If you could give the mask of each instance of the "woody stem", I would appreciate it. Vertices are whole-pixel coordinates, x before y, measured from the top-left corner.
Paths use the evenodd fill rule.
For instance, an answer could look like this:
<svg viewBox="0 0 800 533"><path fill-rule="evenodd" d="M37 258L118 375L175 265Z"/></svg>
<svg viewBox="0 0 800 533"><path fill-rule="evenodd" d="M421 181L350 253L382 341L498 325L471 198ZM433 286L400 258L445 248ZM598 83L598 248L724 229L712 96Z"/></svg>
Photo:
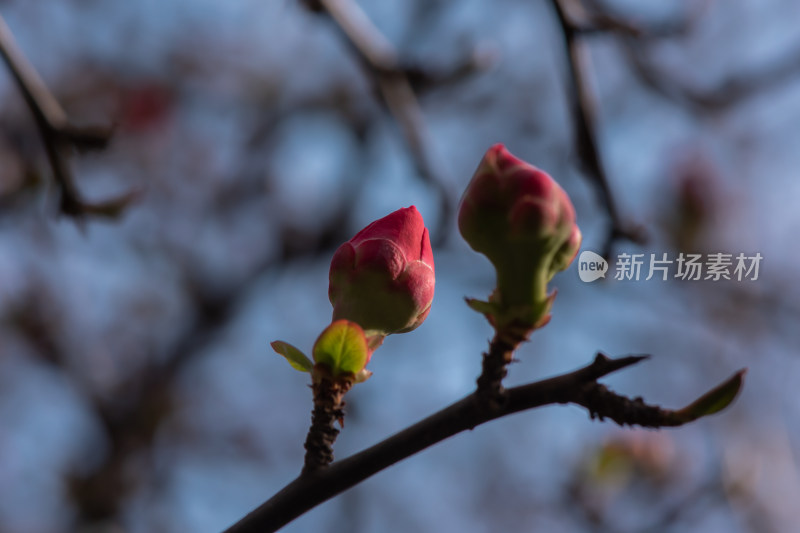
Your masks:
<svg viewBox="0 0 800 533"><path fill-rule="evenodd" d="M500 334L496 334L490 344L489 351L483 354L482 365L482 372L477 381L477 395L489 408L496 408L503 405L505 398L505 391L502 385L502 381L507 374L507 366L512 360L515 347L502 338Z"/></svg>
<svg viewBox="0 0 800 533"><path fill-rule="evenodd" d="M319 379L315 379L312 387L314 399L314 406L312 412L312 422L304 446L306 450L305 460L302 474L307 474L326 467L333 461L333 445L340 431L334 426L337 420L342 424L344 413L344 395L353 384L347 380L338 380L334 378L322 377Z"/></svg>

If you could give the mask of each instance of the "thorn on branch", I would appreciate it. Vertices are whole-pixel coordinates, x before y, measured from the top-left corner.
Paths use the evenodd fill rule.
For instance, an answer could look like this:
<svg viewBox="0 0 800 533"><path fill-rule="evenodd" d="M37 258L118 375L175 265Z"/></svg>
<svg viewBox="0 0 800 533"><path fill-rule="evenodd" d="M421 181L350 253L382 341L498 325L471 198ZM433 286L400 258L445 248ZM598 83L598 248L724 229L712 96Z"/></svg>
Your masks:
<svg viewBox="0 0 800 533"><path fill-rule="evenodd" d="M632 355L613 359L599 351L592 364L585 369L586 373L585 379L597 380L601 377L635 364L650 358L650 355Z"/></svg>
<svg viewBox="0 0 800 533"><path fill-rule="evenodd" d="M569 401L583 406L589 410L590 418L602 420L609 418L621 426L628 425L637 425L651 428L680 426L706 416L717 413L731 404L741 389L746 369L739 371L723 383L712 389L684 408L677 410L664 409L659 406L646 404L640 396L632 399L613 392L605 386L594 381L586 384L578 391L578 395ZM641 360L645 358L633 356L616 360L605 359L601 363L622 361ZM600 355L590 367L595 365L602 355Z"/></svg>
<svg viewBox="0 0 800 533"><path fill-rule="evenodd" d="M621 426L628 425L632 426L636 425L653 428L678 425L682 424L675 419L671 411L665 410L657 406L646 404L641 397L631 399L613 392L604 385L597 383L588 384L576 402L588 409L591 419L598 419L603 422L605 418L609 418Z"/></svg>

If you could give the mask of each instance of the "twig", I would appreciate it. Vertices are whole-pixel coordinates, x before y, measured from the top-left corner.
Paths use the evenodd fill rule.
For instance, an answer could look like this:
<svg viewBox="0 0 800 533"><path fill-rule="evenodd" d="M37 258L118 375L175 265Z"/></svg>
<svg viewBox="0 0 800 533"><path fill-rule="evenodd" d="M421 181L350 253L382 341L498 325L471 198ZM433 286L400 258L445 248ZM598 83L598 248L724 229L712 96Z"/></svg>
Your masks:
<svg viewBox="0 0 800 533"><path fill-rule="evenodd" d="M476 393L487 407L493 409L500 407L506 400L505 391L502 385L502 380L507 376L507 366L513 361L513 353L516 347L503 340L500 335L496 334L490 343L489 351L483 354L482 365L482 371L476 382L477 386Z"/></svg>
<svg viewBox="0 0 800 533"><path fill-rule="evenodd" d="M668 99L690 107L696 112L723 111L734 106L766 89L788 82L800 72L800 51L796 50L781 57L766 65L748 72L733 75L723 80L715 87L708 89L697 88L679 80L675 73L665 72L658 69L646 58L646 48L639 43L628 42L624 48L635 73L643 83L656 93Z"/></svg>
<svg viewBox="0 0 800 533"><path fill-rule="evenodd" d="M336 23L375 78L383 102L400 127L411 152L412 158L422 179L436 189L440 202L440 213L437 230L435 234L437 243L441 244L446 236L453 207L450 195L441 176L442 172L431 157L427 147L431 145L429 132L422 111L407 74L400 64L397 53L392 45L353 0L316 0L315 7L324 9Z"/></svg>
<svg viewBox="0 0 800 533"><path fill-rule="evenodd" d="M68 163L70 149L86 150L101 149L106 146L112 133L110 128L88 127L78 127L71 124L65 112L19 49L4 19L0 15L0 52L33 115L41 136L54 178L60 190L60 213L79 219L86 215L113 217L137 197L136 193L128 193L103 203L89 203L83 200L74 182Z"/></svg>
<svg viewBox="0 0 800 533"><path fill-rule="evenodd" d="M692 22L697 18L704 7L699 4L688 17L661 21L657 24L649 23L642 25L631 21L618 14L604 2L596 0L584 0L589 9L575 1L569 5L579 8L582 20L577 21L573 12L572 23L581 34L585 35L610 33L619 36L634 38L657 38L674 37L687 34L692 28ZM707 4L710 0L706 0L703 4Z"/></svg>
<svg viewBox="0 0 800 533"><path fill-rule="evenodd" d="M624 238L634 242L643 242L645 238L642 228L628 224L621 219L603 166L595 137L595 107L587 78L588 58L580 40L581 35L587 32L587 26L580 26L571 20L566 10L565 0L551 0L562 31L567 51L570 78L567 91L572 112L575 141L579 157L584 171L597 187L602 201L610 218L610 229L603 247L603 255L609 258L614 239Z"/></svg>
<svg viewBox="0 0 800 533"><path fill-rule="evenodd" d="M178 338L166 351L158 354L139 371L126 374L124 381L115 386L111 395L97 389L80 367L70 363L68 351L56 334L61 325L60 309L53 306L53 296L43 288L44 283L33 284L18 302L12 302L12 317L15 327L33 347L33 354L50 364L71 382L102 430L109 449L89 468L65 474L65 486L75 507L74 527L69 530L83 530L118 521L123 503L133 490L141 488L142 479L130 476L131 460L137 458L139 468L148 465L155 439L162 424L174 411L175 383L187 366L207 352L206 348L230 322L238 305L265 271L273 265L274 257L267 252L246 276L234 283L220 287L204 283L190 263L180 256L176 261L186 282L185 293L192 297L192 314Z"/></svg>
<svg viewBox="0 0 800 533"><path fill-rule="evenodd" d="M312 387L314 398L314 407L312 413L312 421L304 447L306 451L303 473L308 474L328 466L333 460L333 445L339 432L335 426L335 422L343 423L345 401L344 403L343 397L352 385L352 381L334 379L327 376L315 381Z"/></svg>
<svg viewBox="0 0 800 533"><path fill-rule="evenodd" d="M800 50L794 50L768 63L744 73L735 74L721 81L717 86L707 89L694 88L671 72L659 71L647 57L648 43L665 38L685 36L691 33L695 23L709 6L710 1L700 2L695 9L679 19L641 27L622 18L602 2L592 0L593 12L585 14L589 21L581 33L600 31L610 32L620 37L634 72L647 87L664 97L691 107L697 112L720 111L737 104L761 91L788 81L800 71Z"/></svg>
<svg viewBox="0 0 800 533"><path fill-rule="evenodd" d="M646 356L631 356L614 359L599 354L591 364L570 373L506 390L506 401L495 410L486 410L476 392L379 443L348 458L333 463L327 468L301 475L264 503L228 529L226 533L260 533L273 532L312 508L370 477L376 473L445 439L489 421L521 411L556 403L573 403L587 408L593 418L610 418L620 424L643 424L649 427L676 426L686 422L674 411L644 404L640 399L630 400L611 391L595 381L603 376L642 361Z"/></svg>
<svg viewBox="0 0 800 533"><path fill-rule="evenodd" d="M414 91L418 94L423 93L434 88L439 88L458 83L480 72L487 70L497 61L498 53L490 43L479 44L456 60L446 65L434 65L401 59L400 70L405 73Z"/></svg>

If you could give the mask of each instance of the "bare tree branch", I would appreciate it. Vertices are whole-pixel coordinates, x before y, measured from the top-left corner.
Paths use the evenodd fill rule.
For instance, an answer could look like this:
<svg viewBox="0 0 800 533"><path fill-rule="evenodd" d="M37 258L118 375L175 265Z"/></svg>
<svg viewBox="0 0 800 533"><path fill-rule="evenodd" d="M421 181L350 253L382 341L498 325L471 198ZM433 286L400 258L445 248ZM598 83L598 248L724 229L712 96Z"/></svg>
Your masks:
<svg viewBox="0 0 800 533"><path fill-rule="evenodd" d="M65 112L17 46L12 33L0 15L0 52L32 113L40 133L55 181L59 188L61 195L59 208L61 213L79 219L87 215L115 217L131 202L137 198L138 194L129 192L105 202L97 203L89 203L83 200L70 171L68 160L71 149L85 150L102 149L107 145L112 133L111 128L89 127L78 127L70 123Z"/></svg>
<svg viewBox="0 0 800 533"><path fill-rule="evenodd" d="M503 339L500 335L496 334L490 343L489 351L483 354L482 363L482 371L476 382L477 386L476 394L481 397L483 402L487 405L501 404L505 399L505 391L501 382L507 376L507 366L513 361L513 353L516 347Z"/></svg>
<svg viewBox="0 0 800 533"><path fill-rule="evenodd" d="M646 86L663 97L688 107L698 112L713 112L726 110L763 91L790 81L800 73L800 50L795 50L751 71L732 75L713 87L705 89L694 87L675 73L661 70L654 66L647 58L647 47L631 40L625 44L625 51L635 73Z"/></svg>
<svg viewBox="0 0 800 533"><path fill-rule="evenodd" d="M567 52L570 78L567 89L573 121L573 132L578 153L584 171L591 181L597 186L601 200L610 218L610 228L603 249L603 255L609 258L614 239L623 238L639 243L645 240L643 229L622 220L615 203L607 175L604 169L595 136L595 105L591 92L588 79L589 59L580 38L587 30L588 26L574 23L568 12L566 0L552 0L552 4L557 16L563 35ZM617 29L624 27L631 31L630 28L618 24L613 26ZM611 26L610 22L606 19L606 26Z"/></svg>
<svg viewBox="0 0 800 533"><path fill-rule="evenodd" d="M453 208L451 196L442 177L442 172L429 153L430 137L423 113L406 71L402 67L396 51L392 45L353 0L317 0L312 7L326 11L342 31L374 77L383 102L400 127L411 152L412 158L422 179L436 189L439 197L440 216L437 229L435 233L437 242L441 243L446 236ZM475 64L482 64L476 60Z"/></svg>
<svg viewBox="0 0 800 533"><path fill-rule="evenodd" d="M709 1L701 2L682 18L655 24L640 25L627 20L597 0L592 0L592 11L581 10L581 23L572 21L578 32L583 35L601 32L621 37L625 52L635 73L648 88L666 98L687 106L698 112L712 112L728 109L761 92L789 81L800 72L800 49L795 49L749 70L729 76L710 89L696 87L676 73L660 70L648 58L649 45L658 40L690 35L696 21L708 7Z"/></svg>
<svg viewBox="0 0 800 533"><path fill-rule="evenodd" d="M628 356L613 360L600 353L591 364L570 373L504 391L505 402L489 407L476 392L379 443L348 458L332 463L329 467L301 475L264 503L228 529L226 533L263 533L275 531L307 511L388 467L454 435L492 420L518 412L555 403L572 403L587 408L593 418L610 418L619 424L638 425L649 427L679 426L691 420L686 415L686 408L676 411L645 404L640 398L632 400L611 391L595 381L601 377L642 361L647 356ZM723 386L742 376L741 372L726 382Z"/></svg>

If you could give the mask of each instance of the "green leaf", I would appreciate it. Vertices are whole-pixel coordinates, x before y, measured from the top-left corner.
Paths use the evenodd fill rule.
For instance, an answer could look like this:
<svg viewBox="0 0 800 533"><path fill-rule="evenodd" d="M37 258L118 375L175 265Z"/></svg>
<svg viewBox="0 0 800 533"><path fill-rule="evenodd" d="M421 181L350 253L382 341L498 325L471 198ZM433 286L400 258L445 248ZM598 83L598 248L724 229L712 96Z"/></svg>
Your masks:
<svg viewBox="0 0 800 533"><path fill-rule="evenodd" d="M327 327L318 338L313 348L313 356L316 363L326 365L334 376L347 373L356 374L364 368L369 359L369 354L366 337L362 329L357 323L344 320L337 320Z"/></svg>
<svg viewBox="0 0 800 533"><path fill-rule="evenodd" d="M306 372L311 372L314 363L301 351L292 345L283 341L275 341L270 344L274 351L286 358L286 359L292 367L299 371Z"/></svg>
<svg viewBox="0 0 800 533"><path fill-rule="evenodd" d="M465 298L467 305L472 309L482 314L487 315L494 315L497 311L496 305L492 303L476 299L470 298Z"/></svg>
<svg viewBox="0 0 800 533"><path fill-rule="evenodd" d="M746 369L742 369L726 381L705 394L688 406L681 409L675 413L681 421L686 422L693 421L701 417L710 415L719 412L731 404L741 389Z"/></svg>

